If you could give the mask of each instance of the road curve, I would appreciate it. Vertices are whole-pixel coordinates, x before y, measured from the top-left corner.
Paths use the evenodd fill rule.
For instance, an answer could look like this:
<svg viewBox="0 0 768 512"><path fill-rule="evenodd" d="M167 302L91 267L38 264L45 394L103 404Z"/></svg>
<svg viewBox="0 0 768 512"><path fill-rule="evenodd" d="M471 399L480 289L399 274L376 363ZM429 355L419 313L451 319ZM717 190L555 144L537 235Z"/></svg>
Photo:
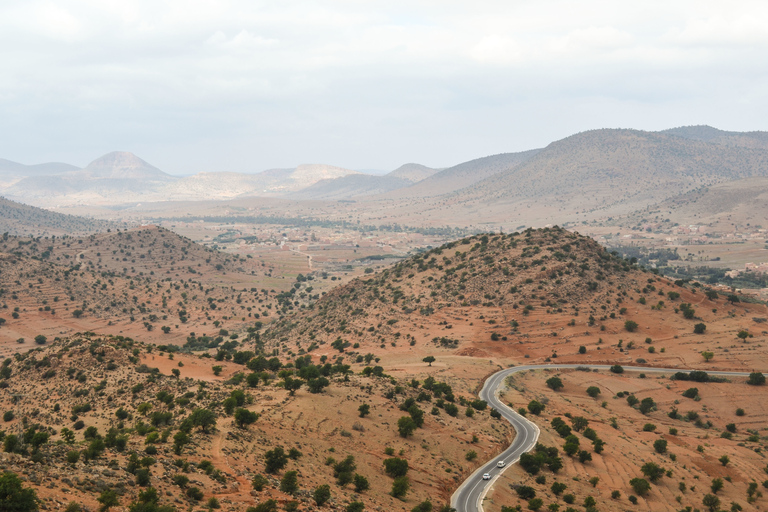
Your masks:
<svg viewBox="0 0 768 512"><path fill-rule="evenodd" d="M511 445L498 456L482 465L460 485L451 498L451 505L458 512L483 512L482 502L488 491L502 473L512 464L516 463L522 454L534 448L539 436L539 428L533 423L517 413L501 401L498 396L507 377L515 373L531 370L588 368L592 370L609 370L612 365L566 364L549 364L547 365L525 365L502 370L490 376L486 381L479 394L480 399L485 400L489 406L497 410L515 429L516 435ZM659 368L632 366L623 366L625 371L638 371L646 373L669 373L694 371L700 369L668 368ZM705 370L709 375L743 377L748 376L750 372L715 371ZM490 473L490 480L482 480L483 473ZM506 465L502 468L497 467L497 461L504 461Z"/></svg>

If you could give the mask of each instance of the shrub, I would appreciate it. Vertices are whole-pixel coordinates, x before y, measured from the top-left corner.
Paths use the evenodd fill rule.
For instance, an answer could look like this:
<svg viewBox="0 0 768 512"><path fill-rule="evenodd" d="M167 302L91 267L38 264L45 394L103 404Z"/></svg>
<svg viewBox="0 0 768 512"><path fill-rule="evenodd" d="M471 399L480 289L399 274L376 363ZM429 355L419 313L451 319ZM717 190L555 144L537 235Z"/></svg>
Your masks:
<svg viewBox="0 0 768 512"><path fill-rule="evenodd" d="M535 400L531 400L528 405L527 407L528 411L532 413L532 414L539 415L545 408L545 406L539 402Z"/></svg>
<svg viewBox="0 0 768 512"><path fill-rule="evenodd" d="M666 472L664 468L659 466L653 462L648 462L641 467L642 472L651 482L655 482L664 476L665 472Z"/></svg>
<svg viewBox="0 0 768 512"><path fill-rule="evenodd" d="M650 483L646 480L642 478L632 478L629 483L633 489L635 493L641 496L645 495L650 489Z"/></svg>
<svg viewBox="0 0 768 512"><path fill-rule="evenodd" d="M401 476L394 479L391 492L392 496L397 498L401 498L405 496L409 489L410 485L409 480L407 476Z"/></svg>
<svg viewBox="0 0 768 512"><path fill-rule="evenodd" d="M536 497L536 493L535 489L529 486L523 485L517 487L516 492L520 498L524 500L528 500L532 499Z"/></svg>
<svg viewBox="0 0 768 512"><path fill-rule="evenodd" d="M612 366L611 365L610 371L613 373L620 374L624 372L624 371L623 367L617 364Z"/></svg>
<svg viewBox="0 0 768 512"><path fill-rule="evenodd" d="M749 376L747 383L751 385L764 385L766 381L766 377L762 373L758 372L752 372Z"/></svg>
<svg viewBox="0 0 768 512"><path fill-rule="evenodd" d="M656 452L660 454L662 454L666 452L668 442L663 439L659 439L654 442L653 446Z"/></svg>
<svg viewBox="0 0 768 512"><path fill-rule="evenodd" d="M313 498L317 506L321 506L329 500L331 496L330 485L324 484L316 488L313 494Z"/></svg>
<svg viewBox="0 0 768 512"><path fill-rule="evenodd" d="M408 464L407 460L396 457L392 457L394 458L385 459L383 463L385 467L385 472L389 475L394 478L400 477L406 475L408 471Z"/></svg>
<svg viewBox="0 0 768 512"><path fill-rule="evenodd" d="M625 329L629 332L634 332L637 330L638 326L637 322L631 320L627 320L624 325Z"/></svg>
<svg viewBox="0 0 768 512"><path fill-rule="evenodd" d="M694 330L692 331L696 334L703 334L706 330L706 325L703 323L698 323L694 325Z"/></svg>
<svg viewBox="0 0 768 512"><path fill-rule="evenodd" d="M299 488L298 484L297 471L287 471L284 475L281 481L280 490L288 494L295 494Z"/></svg>
<svg viewBox="0 0 768 512"><path fill-rule="evenodd" d="M690 388L685 391L682 394L683 397L689 398L693 399L697 397L699 392L698 388Z"/></svg>
<svg viewBox="0 0 768 512"><path fill-rule="evenodd" d="M559 391L558 390L563 388L564 386L562 380L558 377L549 377L551 378L547 379L546 384L549 388L555 391Z"/></svg>
<svg viewBox="0 0 768 512"><path fill-rule="evenodd" d="M186 492L185 494L191 499L195 501L199 501L203 499L204 496L203 491L196 487L189 487Z"/></svg>

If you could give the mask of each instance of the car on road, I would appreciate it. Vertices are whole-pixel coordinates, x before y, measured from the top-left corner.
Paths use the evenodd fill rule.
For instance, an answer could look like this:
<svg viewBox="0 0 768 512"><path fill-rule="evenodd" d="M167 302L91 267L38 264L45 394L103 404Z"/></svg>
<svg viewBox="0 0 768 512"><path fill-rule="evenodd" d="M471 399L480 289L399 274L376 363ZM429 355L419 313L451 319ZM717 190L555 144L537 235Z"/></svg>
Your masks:
<svg viewBox="0 0 768 512"><path fill-rule="evenodd" d="M502 460L501 460L497 462L497 467L501 468L505 467L506 463Z"/></svg>
<svg viewBox="0 0 768 512"><path fill-rule="evenodd" d="M485 480L489 480L490 478L490 474L488 473L484 473L482 477L484 481Z"/></svg>

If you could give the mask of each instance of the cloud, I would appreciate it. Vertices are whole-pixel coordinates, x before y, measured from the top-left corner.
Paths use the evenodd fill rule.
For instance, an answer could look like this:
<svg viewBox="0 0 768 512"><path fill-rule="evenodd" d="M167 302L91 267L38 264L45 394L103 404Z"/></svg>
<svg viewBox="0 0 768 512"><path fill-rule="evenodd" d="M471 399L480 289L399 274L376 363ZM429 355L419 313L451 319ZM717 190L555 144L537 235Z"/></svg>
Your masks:
<svg viewBox="0 0 768 512"><path fill-rule="evenodd" d="M755 113L768 107L765 88L768 8L754 1L624 3L594 0L576 3L564 0L518 1L401 0L356 2L348 0L278 2L263 0L73 0L65 3L40 0L9 0L0 4L0 107L6 120L0 134L10 152L0 156L29 162L70 159L82 164L111 149L132 147L170 172L259 169L316 161L361 168L393 168L403 162L421 159L433 165L450 165L460 159L542 145L576 130L609 126L661 127L695 120L729 123L728 128L764 129ZM738 103L730 92L737 90L741 99Z"/></svg>

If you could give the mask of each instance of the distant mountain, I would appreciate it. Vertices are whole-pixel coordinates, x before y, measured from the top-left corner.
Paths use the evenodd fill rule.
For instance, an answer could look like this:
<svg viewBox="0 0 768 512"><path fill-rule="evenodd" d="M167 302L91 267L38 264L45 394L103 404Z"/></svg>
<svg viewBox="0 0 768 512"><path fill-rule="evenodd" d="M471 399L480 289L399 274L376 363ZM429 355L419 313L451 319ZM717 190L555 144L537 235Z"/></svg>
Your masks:
<svg viewBox="0 0 768 512"><path fill-rule="evenodd" d="M768 150L742 145L707 142L664 133L629 130L606 129L585 132L554 142L517 167L498 173L454 194L461 202L486 205L527 204L539 208L548 207L554 211L597 211L623 213L655 203L698 187L754 176L768 176Z"/></svg>
<svg viewBox="0 0 768 512"><path fill-rule="evenodd" d="M683 225L694 224L702 224L713 227L716 232L719 223L725 224L730 231L734 225L749 225L766 227L765 223L768 218L768 177L753 177L721 183L708 187L701 187L673 197L659 203L631 213L624 218L616 219L616 223L630 226L661 222L662 229L670 229L675 223Z"/></svg>
<svg viewBox="0 0 768 512"><path fill-rule="evenodd" d="M55 162L32 165L26 165L8 160L0 159L0 187L12 185L27 177L34 176L46 176L62 174L68 172L79 169L77 167L69 164Z"/></svg>
<svg viewBox="0 0 768 512"><path fill-rule="evenodd" d="M84 169L67 173L67 177L73 177L77 179L133 180L163 181L168 182L178 179L161 171L130 152L111 152L93 161Z"/></svg>
<svg viewBox="0 0 768 512"><path fill-rule="evenodd" d="M532 150L524 152L494 155L466 162L435 173L407 188L394 191L382 196L388 199L399 199L425 197L432 197L453 192L465 188L486 178L502 172L511 170L528 160L537 154L539 150Z"/></svg>
<svg viewBox="0 0 768 512"><path fill-rule="evenodd" d="M377 176L362 174L356 174L334 179L325 179L288 196L292 199L337 200L346 200L354 198L380 194L393 190L401 189L413 183L409 180L393 177L389 175Z"/></svg>
<svg viewBox="0 0 768 512"><path fill-rule="evenodd" d="M439 171L438 169L434 169L415 163L409 163L403 165L397 169L387 174L387 176L401 179L416 183L433 175Z"/></svg>
<svg viewBox="0 0 768 512"><path fill-rule="evenodd" d="M12 235L27 236L74 235L83 235L106 230L111 228L126 227L121 223L116 223L47 211L39 208L16 202L0 197L0 233L8 233Z"/></svg>
<svg viewBox="0 0 768 512"><path fill-rule="evenodd" d="M322 180L331 180L348 176L366 176L354 171L324 164L304 164L292 169L272 169L256 174L224 173L202 173L182 178L167 174L131 153L125 152L112 152L97 159L81 170L65 164L43 164L36 166L26 166L5 160L0 160L0 192L12 198L37 205L108 204L147 201L228 199L246 196L282 196L307 188Z"/></svg>
<svg viewBox="0 0 768 512"><path fill-rule="evenodd" d="M17 182L3 190L6 195L34 204L47 205L52 204L102 204L108 202L120 202L139 201L157 191L160 186L178 180L178 178L168 175L132 154L125 152L113 152L93 161L86 168L53 175L32 175Z"/></svg>
<svg viewBox="0 0 768 512"><path fill-rule="evenodd" d="M753 132L734 132L721 130L705 125L681 127L665 130L658 133L671 135L691 140L701 141L723 145L764 149L768 149L768 132L755 131Z"/></svg>

